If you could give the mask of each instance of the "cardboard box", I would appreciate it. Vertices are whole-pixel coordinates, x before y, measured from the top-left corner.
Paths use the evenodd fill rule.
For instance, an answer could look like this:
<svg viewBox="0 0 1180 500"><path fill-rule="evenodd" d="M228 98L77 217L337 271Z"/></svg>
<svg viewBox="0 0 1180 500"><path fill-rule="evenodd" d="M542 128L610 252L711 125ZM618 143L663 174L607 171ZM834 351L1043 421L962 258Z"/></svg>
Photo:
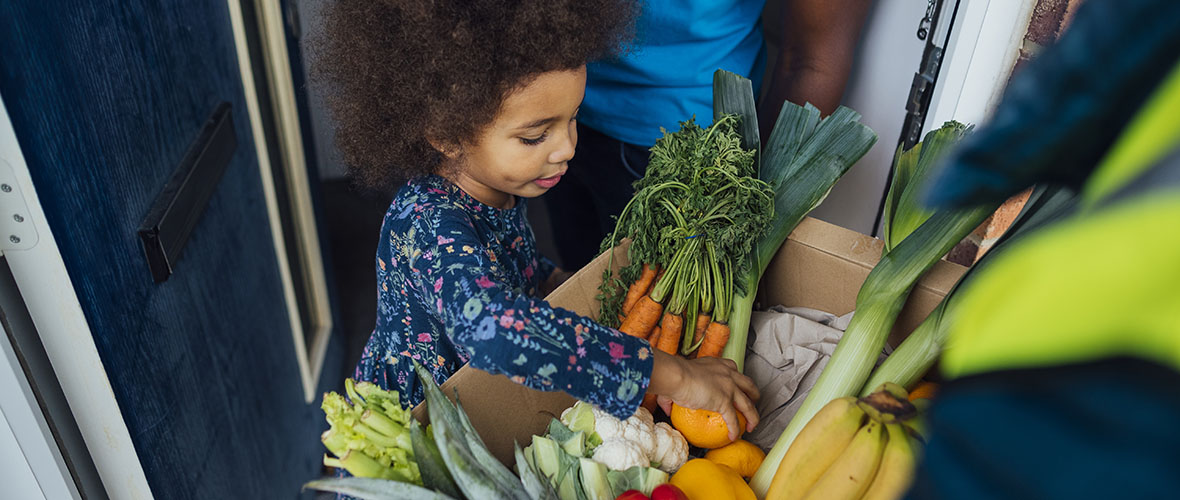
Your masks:
<svg viewBox="0 0 1180 500"><path fill-rule="evenodd" d="M810 307L841 315L853 310L857 291L879 258L884 244L880 240L808 217L793 232L770 264L761 282L758 301L761 308L779 305ZM456 390L470 419L492 453L506 464L513 463L513 442L519 442L522 448L530 443L532 434L543 434L550 420L575 402L573 398L561 392L540 392L511 382L508 378L464 366L442 385L443 392L452 398ZM937 305L967 268L941 260L919 282L912 293L890 337L890 345L895 345ZM609 257L605 254L598 257L546 298L550 304L595 318L598 312L597 289ZM626 250L618 248L614 251L616 268L627 263ZM424 404L413 409L413 415L421 421L426 416Z"/></svg>

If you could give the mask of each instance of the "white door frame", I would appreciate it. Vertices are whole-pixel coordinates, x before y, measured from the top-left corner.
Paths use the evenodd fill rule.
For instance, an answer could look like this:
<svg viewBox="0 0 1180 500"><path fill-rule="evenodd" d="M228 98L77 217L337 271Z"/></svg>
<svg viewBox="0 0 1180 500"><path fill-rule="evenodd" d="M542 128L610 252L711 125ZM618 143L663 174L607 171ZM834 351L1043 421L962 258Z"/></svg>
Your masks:
<svg viewBox="0 0 1180 500"><path fill-rule="evenodd" d="M140 500L153 498L148 483L98 352L89 326L38 197L4 102L0 95L0 169L11 170L14 192L22 196L27 214L21 224L29 224L35 236L31 242L25 237L19 245L2 248L48 357L107 492L112 498ZM9 235L0 235L0 243L9 244Z"/></svg>
<svg viewBox="0 0 1180 500"><path fill-rule="evenodd" d="M38 402L6 332L0 324L0 394L5 395L0 400L0 484L4 485L5 495L12 498L40 500L69 499L82 499Z"/></svg>
<svg viewBox="0 0 1180 500"><path fill-rule="evenodd" d="M293 82L279 2L264 0L226 0L230 15L243 90L259 167L274 245L292 333L292 339L302 379L305 400L308 404L314 401L332 327L330 303L312 200ZM264 132L259 100L252 67L256 64L265 67L279 143L279 164L272 164ZM287 195L293 202L292 213L298 262L292 263L288 256L273 173L276 169L283 172L288 182ZM251 61L242 9L242 1L251 2L257 16L263 61ZM300 303L296 296L292 273L299 273L308 289L307 303ZM299 313L302 307L309 313L310 324L305 325Z"/></svg>
<svg viewBox="0 0 1180 500"><path fill-rule="evenodd" d="M1018 57L1037 0L961 0L936 84L924 127L925 131L934 130L951 119L968 124L982 124L988 119L1002 95Z"/></svg>
<svg viewBox="0 0 1180 500"><path fill-rule="evenodd" d="M37 194L2 97L0 98L0 182L11 182L15 193L21 196L27 214L18 227L22 231L18 243L10 242L8 233L0 234L0 251L6 259L106 491L111 498L141 500L154 498L95 344L94 339ZM238 0L227 0L237 47L238 63L257 155L297 361L301 372L305 401L313 401L332 323L322 266L298 270L311 282L314 325L301 324L280 222L270 162L262 134L262 126ZM293 192L301 202L298 215L300 251L309 254L307 262L322 263L308 194L308 183L297 129L292 129L294 100L289 79L271 85L290 89L282 94L284 150L294 181ZM58 484L37 450L24 451L25 439L22 435L13 479L27 480L18 462L24 462L32 471L40 484L46 498L77 498L76 487L66 471L65 484ZM281 30L276 8L264 9L271 52L283 53L287 47L274 39ZM40 414L35 400L7 402L1 409L10 426L18 413ZM28 441L34 445L58 449L50 435L47 442ZM5 438L6 428L0 426L0 445L12 445ZM304 335L313 336L311 350L305 349ZM72 491L74 496L62 497L59 491ZM280 64L277 70L290 72L289 68ZM270 65L281 59L272 55ZM0 221L0 232L7 228Z"/></svg>

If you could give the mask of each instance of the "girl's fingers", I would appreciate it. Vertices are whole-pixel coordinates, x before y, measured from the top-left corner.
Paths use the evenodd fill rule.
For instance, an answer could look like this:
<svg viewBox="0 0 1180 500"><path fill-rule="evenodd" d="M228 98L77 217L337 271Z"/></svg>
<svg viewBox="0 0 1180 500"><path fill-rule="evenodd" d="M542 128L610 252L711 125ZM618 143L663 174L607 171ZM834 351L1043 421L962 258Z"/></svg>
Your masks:
<svg viewBox="0 0 1180 500"><path fill-rule="evenodd" d="M727 427L728 433L728 437L731 442L736 440L739 436L736 413L732 404L726 404L720 412Z"/></svg>
<svg viewBox="0 0 1180 500"><path fill-rule="evenodd" d="M662 395L657 395L657 405L664 411L665 415L670 415L671 413L672 400L667 397Z"/></svg>
<svg viewBox="0 0 1180 500"><path fill-rule="evenodd" d="M746 432L753 432L760 420L756 408L751 400L743 394L739 393L734 399L734 406L736 410L741 412L746 417L747 423Z"/></svg>
<svg viewBox="0 0 1180 500"><path fill-rule="evenodd" d="M739 389L751 399L756 401L760 399L760 392L752 379L739 373L735 378L735 381Z"/></svg>

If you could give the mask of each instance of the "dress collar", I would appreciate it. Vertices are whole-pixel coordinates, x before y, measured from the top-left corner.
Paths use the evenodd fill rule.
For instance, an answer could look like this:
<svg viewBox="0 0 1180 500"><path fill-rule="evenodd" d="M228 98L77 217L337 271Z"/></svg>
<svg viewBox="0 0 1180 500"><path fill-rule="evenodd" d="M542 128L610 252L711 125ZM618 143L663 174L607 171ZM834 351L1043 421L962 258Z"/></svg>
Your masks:
<svg viewBox="0 0 1180 500"><path fill-rule="evenodd" d="M508 222L517 217L525 203L525 199L514 195L514 203L512 208L506 209L495 207L484 203L478 200L447 179L436 174L430 174L422 178L421 183L425 189L430 190L459 205L469 212L486 219L498 222Z"/></svg>

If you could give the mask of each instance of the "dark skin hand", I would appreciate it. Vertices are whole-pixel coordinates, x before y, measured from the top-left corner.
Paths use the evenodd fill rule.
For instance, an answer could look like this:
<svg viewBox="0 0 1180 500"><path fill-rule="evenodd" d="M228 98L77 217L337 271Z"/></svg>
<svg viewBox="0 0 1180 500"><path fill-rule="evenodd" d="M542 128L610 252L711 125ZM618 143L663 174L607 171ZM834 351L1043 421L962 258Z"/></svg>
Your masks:
<svg viewBox="0 0 1180 500"><path fill-rule="evenodd" d="M573 275L573 272L564 270L560 268L555 268L555 269L544 282L540 283L539 290L542 297L546 297Z"/></svg>
<svg viewBox="0 0 1180 500"><path fill-rule="evenodd" d="M784 101L789 101L801 105L810 101L825 116L833 112L841 101L852 66L855 52L872 0L784 0L776 5L767 5L766 39L768 43L779 50L772 67L768 69L763 84L767 89L758 109L760 134L764 142L768 138Z"/></svg>
<svg viewBox="0 0 1180 500"><path fill-rule="evenodd" d="M752 380L737 370L737 366L732 360L712 357L693 359L688 359L654 350L653 370L648 391L657 395L657 401L666 414L670 414L672 402L686 408L711 410L721 414L729 430L729 439L734 440L738 437L737 412L741 412L747 420L746 431L753 431L759 421L755 405L760 396L758 389Z"/></svg>

